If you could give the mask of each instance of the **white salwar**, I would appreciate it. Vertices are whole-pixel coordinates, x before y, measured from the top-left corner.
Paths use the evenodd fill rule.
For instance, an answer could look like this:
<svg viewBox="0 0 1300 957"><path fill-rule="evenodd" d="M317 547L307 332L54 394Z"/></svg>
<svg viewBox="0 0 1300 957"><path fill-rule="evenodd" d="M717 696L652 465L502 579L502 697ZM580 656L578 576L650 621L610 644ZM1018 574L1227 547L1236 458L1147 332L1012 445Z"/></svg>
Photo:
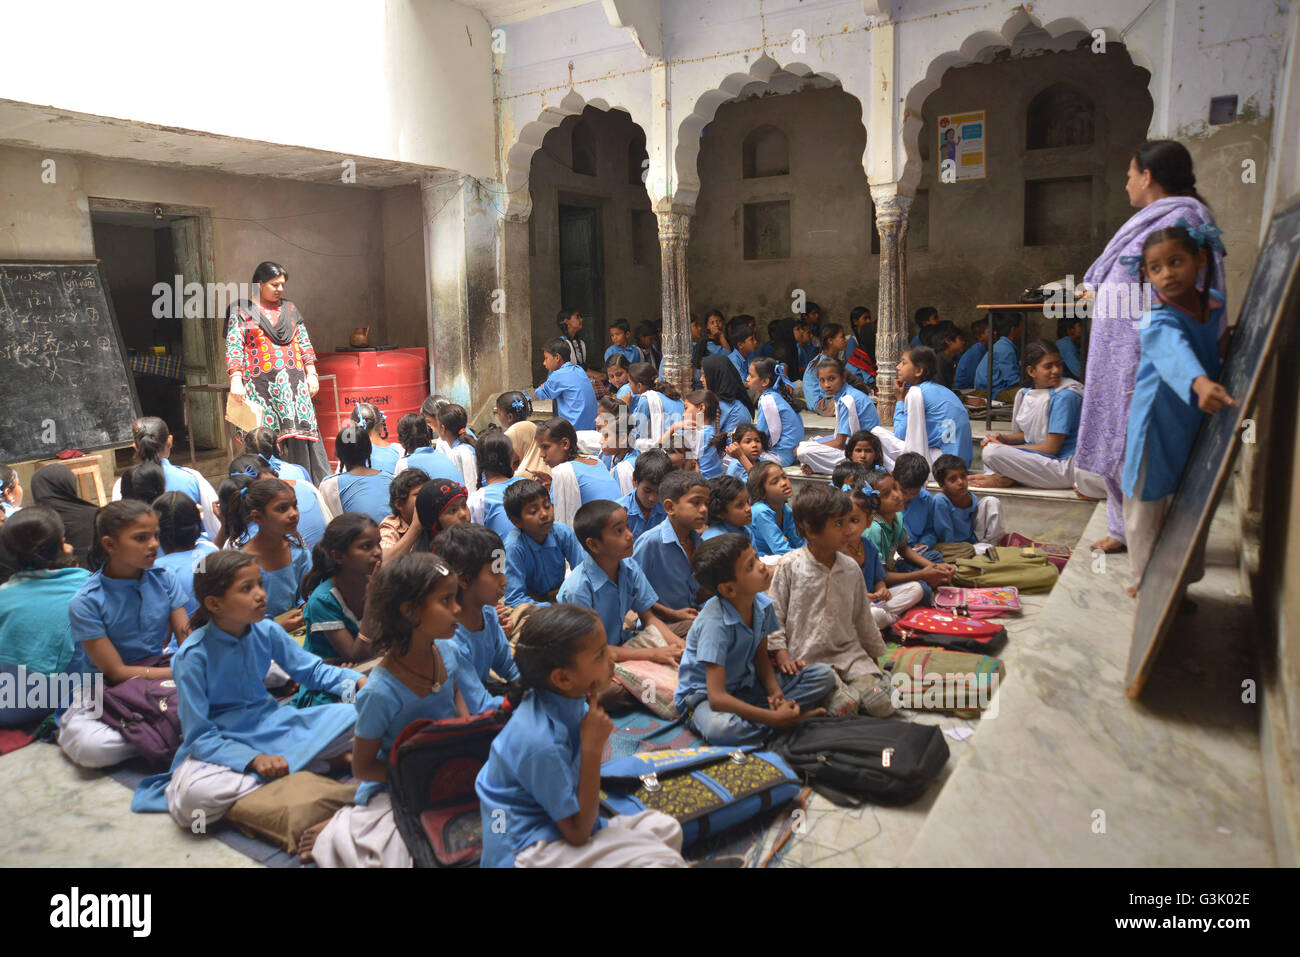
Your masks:
<svg viewBox="0 0 1300 957"><path fill-rule="evenodd" d="M320 868L364 868L369 867L408 868L413 866L413 860L397 826L389 792L383 791L373 795L367 805L349 805L339 809L319 833L311 851L312 858Z"/></svg>
<svg viewBox="0 0 1300 957"><path fill-rule="evenodd" d="M1023 449L1019 446L991 443L983 447L981 454L985 473L1002 475L1028 487L1047 489L1070 488L1074 486L1076 479L1072 456L1062 459ZM1026 444L1039 444L1047 439L1052 393L1049 389L1022 389L1014 398L1011 430L1023 432ZM1083 386L1075 380L1064 379L1060 388L1076 392L1082 396Z"/></svg>
<svg viewBox="0 0 1300 957"><path fill-rule="evenodd" d="M574 868L688 867L681 855L682 835L681 825L675 819L656 810L647 810L634 815L619 815L607 820L606 825L581 846L574 846L565 841L538 841L515 855L515 868Z"/></svg>
<svg viewBox="0 0 1300 957"><path fill-rule="evenodd" d="M872 616L878 628L883 629L889 627L909 609L920 603L924 595L920 582L910 581L890 587L891 598L884 602L876 602L871 605Z"/></svg>
<svg viewBox="0 0 1300 957"><path fill-rule="evenodd" d="M70 759L79 766L89 768L100 768L109 767L138 756L138 749L125 738L119 730L106 724L83 698L83 689L79 686L73 693L71 704L59 719L58 745Z"/></svg>
<svg viewBox="0 0 1300 957"><path fill-rule="evenodd" d="M572 527L574 517L582 504L581 493L576 474L571 462L565 462L552 469L550 494L554 507L554 520Z"/></svg>
<svg viewBox="0 0 1300 957"><path fill-rule="evenodd" d="M635 443L638 452L644 452L655 447L659 438L666 431L665 418L660 394L653 390L649 390L641 395L648 413L637 426L638 437ZM646 433L641 432L641 426L647 429Z"/></svg>

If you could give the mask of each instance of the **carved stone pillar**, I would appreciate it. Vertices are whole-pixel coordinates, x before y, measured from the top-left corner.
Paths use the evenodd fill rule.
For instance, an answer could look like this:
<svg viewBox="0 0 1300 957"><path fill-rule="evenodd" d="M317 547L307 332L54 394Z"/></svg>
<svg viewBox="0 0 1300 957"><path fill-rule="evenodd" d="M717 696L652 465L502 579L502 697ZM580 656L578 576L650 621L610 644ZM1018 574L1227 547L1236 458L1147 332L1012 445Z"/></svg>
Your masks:
<svg viewBox="0 0 1300 957"><path fill-rule="evenodd" d="M676 386L683 395L691 389L692 377L690 358L691 348L689 314L690 306L687 267L687 251L691 213L678 211L657 211L661 260L662 349L664 359L663 378Z"/></svg>
<svg viewBox="0 0 1300 957"><path fill-rule="evenodd" d="M879 192L873 187L872 194L876 212L876 225L880 241L879 270L879 292L876 341L877 389L876 406L883 423L892 423L895 404L894 390L897 377L896 366L908 342L908 325L905 306L906 246L909 212L913 198L896 194L893 185Z"/></svg>

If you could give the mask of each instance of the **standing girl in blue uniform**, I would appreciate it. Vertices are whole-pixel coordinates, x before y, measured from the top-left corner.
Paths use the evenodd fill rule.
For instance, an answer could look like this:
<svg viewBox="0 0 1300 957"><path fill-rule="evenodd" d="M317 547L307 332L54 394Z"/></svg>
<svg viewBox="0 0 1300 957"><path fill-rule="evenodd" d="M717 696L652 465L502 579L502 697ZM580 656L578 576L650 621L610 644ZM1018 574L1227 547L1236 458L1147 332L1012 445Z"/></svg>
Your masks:
<svg viewBox="0 0 1300 957"><path fill-rule="evenodd" d="M755 418L757 428L768 436L769 450L762 455L764 459L777 462L783 467L793 464L797 447L804 437L804 428L802 420L789 403L789 383L784 374L784 368L768 357L750 362L747 384L751 392L760 392Z"/></svg>
<svg viewBox="0 0 1300 957"><path fill-rule="evenodd" d="M272 478L251 479L240 474L231 479L238 491L230 497L228 506L222 506L230 538L230 545L254 557L263 572L267 614L289 632L302 627L301 598L301 582L310 569L310 556L297 530L299 512L294 491L286 482ZM250 535L253 525L257 532Z"/></svg>
<svg viewBox="0 0 1300 957"><path fill-rule="evenodd" d="M332 514L338 516L348 512L358 512L368 515L377 525L389 512L389 490L393 479L392 475L371 466L371 447L369 437L365 430L355 425L348 425L341 429L336 440L335 451L339 461L339 472L321 480L320 491Z"/></svg>
<svg viewBox="0 0 1300 957"><path fill-rule="evenodd" d="M305 831L299 843L300 858L323 867L411 867L412 860L394 820L387 784L388 756L396 738L412 721L445 719L470 714L460 687L467 667L453 638L460 607L457 598L458 579L441 559L431 554L407 554L384 566L376 573L370 595L376 629L372 644L383 656L356 700L355 738L352 748L352 774L362 781L352 805L342 808L326 823Z"/></svg>
<svg viewBox="0 0 1300 957"><path fill-rule="evenodd" d="M132 499L110 503L97 514L89 562L94 572L69 603L68 611L76 653L70 671L89 674L102 673L104 684L112 686L136 677L166 679L173 677L168 662L162 657L172 635L183 642L189 630L182 591L170 571L154 566L159 549L157 516L147 504ZM106 767L134 757L139 752L118 731L101 721L102 707L83 685L60 721L59 745L72 761L84 767Z"/></svg>
<svg viewBox="0 0 1300 957"><path fill-rule="evenodd" d="M836 358L823 358L817 365L817 377L821 391L833 404L836 417L836 432L827 439L803 441L795 453L805 474L831 474L843 458L843 452L850 437L861 430L883 429L874 403L866 393L862 380L846 371L842 362Z"/></svg>
<svg viewBox="0 0 1300 957"><path fill-rule="evenodd" d="M1140 333L1141 352L1128 424L1123 476L1125 530L1133 579L1129 593L1134 597L1186 466L1203 416L1235 405L1235 400L1217 380L1230 333L1218 334L1224 308L1222 299L1214 288L1214 259L1206 253L1218 240L1216 227L1170 227L1153 232L1144 242L1141 267L1145 278L1157 289L1159 303L1143 315ZM1203 576L1203 545L1192 558L1193 582ZM1197 289L1197 275L1205 270L1204 292Z"/></svg>
<svg viewBox="0 0 1300 957"><path fill-rule="evenodd" d="M760 556L779 555L804 546L804 540L797 532L791 507L788 503L793 493L789 478L775 462L760 462L749 475L747 486L751 507L753 536L756 550Z"/></svg>
<svg viewBox="0 0 1300 957"><path fill-rule="evenodd" d="M338 764L351 747L356 713L352 700L367 681L358 672L328 665L302 648L266 614L267 597L258 565L248 554L227 550L210 557L194 580L199 607L191 621L195 629L173 661L183 739L168 774L145 779L137 791L133 811L167 810L181 829L194 830L200 821L205 827L220 819L235 801L276 778L302 770L325 771ZM346 702L307 709L281 707L263 685L262 677L275 661L304 688L334 694Z"/></svg>
<svg viewBox="0 0 1300 957"><path fill-rule="evenodd" d="M358 402L353 406L351 417L353 422L368 433L372 446L370 465L390 475L394 475L395 466L404 451L400 444L388 441L390 437L386 417L375 405L365 402Z"/></svg>
<svg viewBox="0 0 1300 957"><path fill-rule="evenodd" d="M935 382L936 356L929 347L914 347L904 352L897 365L898 389L906 389L895 408L894 435L876 433L881 439L886 461L891 463L905 451L919 452L931 464L941 454L955 454L969 465L973 455L972 435L969 414L962 402L952 390Z"/></svg>
<svg viewBox="0 0 1300 957"><path fill-rule="evenodd" d="M521 685L511 696L517 706L509 722L493 742L490 754L475 783L481 806L484 867L683 867L680 824L657 810L605 819L599 818L600 766L603 749L614 723L596 701L598 694L609 686L614 668L603 625L594 610L562 603L537 610L525 621L515 650Z"/></svg>
<svg viewBox="0 0 1300 957"><path fill-rule="evenodd" d="M572 423L563 418L555 417L542 424L537 433L537 441L544 461L551 469L550 495L555 509L555 520L570 527L578 509L589 501L602 500L617 501L622 494L618 483L597 459L578 455L577 435Z"/></svg>

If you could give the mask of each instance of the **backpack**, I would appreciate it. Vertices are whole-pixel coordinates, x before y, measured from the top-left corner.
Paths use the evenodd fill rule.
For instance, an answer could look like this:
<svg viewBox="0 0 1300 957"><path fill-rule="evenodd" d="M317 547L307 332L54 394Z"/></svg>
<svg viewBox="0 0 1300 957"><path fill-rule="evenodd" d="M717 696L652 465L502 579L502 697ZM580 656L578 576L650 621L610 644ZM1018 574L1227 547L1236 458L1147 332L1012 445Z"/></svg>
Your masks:
<svg viewBox="0 0 1300 957"><path fill-rule="evenodd" d="M1073 551L1069 546L1046 543L1034 540L1018 533L1006 533L998 543L999 546L1018 548L1032 547L1044 553L1048 561L1054 565L1059 571L1063 571Z"/></svg>
<svg viewBox="0 0 1300 957"><path fill-rule="evenodd" d="M1007 638L1006 629L998 623L959 616L947 611L927 608L912 608L894 623L893 627L908 645L925 645L959 651L974 652L989 655L996 653L1005 643Z"/></svg>
<svg viewBox="0 0 1300 957"><path fill-rule="evenodd" d="M388 780L395 821L416 867L448 867L476 865L482 853L482 828L480 806L474 781L489 756L493 740L507 722L508 707L475 715L440 720L422 719L412 722L398 735L389 754Z"/></svg>
<svg viewBox="0 0 1300 957"><path fill-rule="evenodd" d="M118 730L126 741L134 746L153 770L160 771L169 767L181 742L181 728L175 680L134 677L115 685L104 687L102 722ZM132 663L139 666L165 668L170 666L170 656L164 655Z"/></svg>
<svg viewBox="0 0 1300 957"><path fill-rule="evenodd" d="M795 798L800 790L799 779L781 758L769 751L754 751L755 746L729 747L703 745L692 748L641 752L606 762L601 769L601 806L609 815L633 814L656 809L676 819L682 826L684 847L734 826Z"/></svg>
<svg viewBox="0 0 1300 957"><path fill-rule="evenodd" d="M933 601L935 607L941 610L977 619L989 618L1022 611L1017 589L1014 585L998 588L966 588L950 586L942 586L935 591ZM958 612L963 606L967 610Z"/></svg>
<svg viewBox="0 0 1300 957"><path fill-rule="evenodd" d="M970 587L997 587L1015 585L1020 592L1050 591L1058 577L1058 571L1043 552L1035 550L1026 555L1024 549L1001 547L991 547L986 555L978 555L972 558L953 560L957 570L952 582L955 585Z"/></svg>
<svg viewBox="0 0 1300 957"><path fill-rule="evenodd" d="M939 727L859 715L814 717L802 721L775 742L773 749L820 794L838 805L857 807L869 801L881 804L903 805L920 797L945 766L950 752Z"/></svg>

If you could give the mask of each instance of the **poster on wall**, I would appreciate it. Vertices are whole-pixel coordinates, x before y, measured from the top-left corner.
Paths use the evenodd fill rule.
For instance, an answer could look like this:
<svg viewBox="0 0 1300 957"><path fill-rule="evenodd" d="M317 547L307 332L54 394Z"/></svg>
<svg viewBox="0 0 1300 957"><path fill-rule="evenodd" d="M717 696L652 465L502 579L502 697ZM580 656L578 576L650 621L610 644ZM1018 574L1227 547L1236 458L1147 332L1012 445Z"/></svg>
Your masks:
<svg viewBox="0 0 1300 957"><path fill-rule="evenodd" d="M974 179L983 179L985 175L986 149L985 133L986 127L984 110L938 116L938 144L940 163L940 182L952 182Z"/></svg>

